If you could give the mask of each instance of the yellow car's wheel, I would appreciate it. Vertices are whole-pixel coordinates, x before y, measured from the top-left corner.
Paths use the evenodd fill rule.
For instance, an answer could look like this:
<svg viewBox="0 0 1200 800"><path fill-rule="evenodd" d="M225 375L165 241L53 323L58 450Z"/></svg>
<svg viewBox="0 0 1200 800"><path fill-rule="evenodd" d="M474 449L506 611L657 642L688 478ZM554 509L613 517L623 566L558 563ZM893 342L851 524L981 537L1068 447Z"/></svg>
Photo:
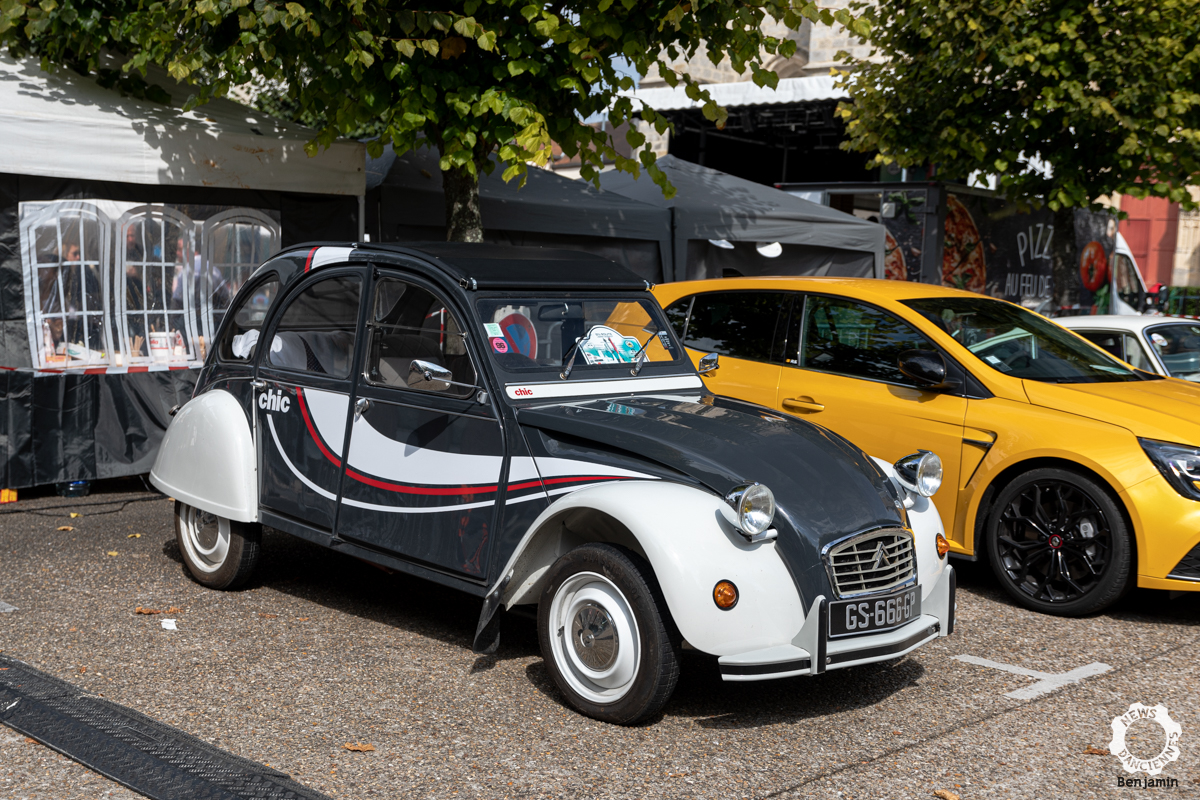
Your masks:
<svg viewBox="0 0 1200 800"><path fill-rule="evenodd" d="M1111 495L1094 480L1068 470L1042 467L1020 475L1001 491L988 517L988 550L994 572L1008 593L1024 607L1048 614L1076 616L1098 612L1118 600L1131 584L1133 550L1126 520Z"/></svg>

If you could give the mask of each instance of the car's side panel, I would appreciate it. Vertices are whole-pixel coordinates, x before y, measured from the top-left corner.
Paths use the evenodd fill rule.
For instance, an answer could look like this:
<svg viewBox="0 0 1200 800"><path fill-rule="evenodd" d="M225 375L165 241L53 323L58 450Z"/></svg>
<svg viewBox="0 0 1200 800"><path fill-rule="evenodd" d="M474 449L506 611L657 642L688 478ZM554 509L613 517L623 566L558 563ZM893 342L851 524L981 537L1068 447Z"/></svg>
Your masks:
<svg viewBox="0 0 1200 800"><path fill-rule="evenodd" d="M199 509L237 521L252 522L258 521L257 462L253 437L243 405L227 391L208 391L185 404L175 416L166 432L150 476L151 482L161 491Z"/></svg>
<svg viewBox="0 0 1200 800"><path fill-rule="evenodd" d="M772 540L750 545L736 531L726 516L732 512L722 499L706 491L679 484L657 481L620 481L577 490L554 502L540 515L508 562L496 587L504 584L504 606L538 602L546 572L556 559L577 545L591 541L612 541L640 552L652 567L674 621L686 641L698 650L719 656L790 643L804 621L803 607L794 583ZM712 598L713 589L720 580L731 580L741 592L739 601L731 610L719 610Z"/></svg>

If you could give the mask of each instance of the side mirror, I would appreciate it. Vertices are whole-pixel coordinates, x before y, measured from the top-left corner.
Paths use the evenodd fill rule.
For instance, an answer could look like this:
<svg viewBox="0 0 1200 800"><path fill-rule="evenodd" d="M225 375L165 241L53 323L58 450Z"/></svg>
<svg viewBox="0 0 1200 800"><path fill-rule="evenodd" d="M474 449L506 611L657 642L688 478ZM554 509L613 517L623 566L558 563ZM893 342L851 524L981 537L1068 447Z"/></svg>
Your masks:
<svg viewBox="0 0 1200 800"><path fill-rule="evenodd" d="M930 350L910 350L901 353L898 359L898 367L901 373L918 384L920 388L932 391L949 391L959 388L961 382L947 378L946 362L940 353Z"/></svg>
<svg viewBox="0 0 1200 800"><path fill-rule="evenodd" d="M701 358L697 369L699 374L704 375L719 369L719 353L710 353L705 355Z"/></svg>
<svg viewBox="0 0 1200 800"><path fill-rule="evenodd" d="M439 365L429 362L415 359L411 362L406 382L408 387L416 390L440 392L446 390L453 384L451 371Z"/></svg>

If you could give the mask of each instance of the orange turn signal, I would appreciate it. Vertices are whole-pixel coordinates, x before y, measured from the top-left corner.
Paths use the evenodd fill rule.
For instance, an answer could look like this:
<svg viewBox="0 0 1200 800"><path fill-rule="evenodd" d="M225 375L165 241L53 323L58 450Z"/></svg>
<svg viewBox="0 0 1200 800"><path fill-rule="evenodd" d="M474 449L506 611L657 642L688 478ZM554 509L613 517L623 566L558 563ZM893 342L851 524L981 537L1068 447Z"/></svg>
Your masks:
<svg viewBox="0 0 1200 800"><path fill-rule="evenodd" d="M727 580L722 580L716 584L713 590L713 598L716 605L723 610L728 610L733 608L737 604L739 596L737 587L731 582Z"/></svg>
<svg viewBox="0 0 1200 800"><path fill-rule="evenodd" d="M944 558L950 549L950 546L948 541L943 534L939 533L936 537L936 546L937 552L940 558Z"/></svg>

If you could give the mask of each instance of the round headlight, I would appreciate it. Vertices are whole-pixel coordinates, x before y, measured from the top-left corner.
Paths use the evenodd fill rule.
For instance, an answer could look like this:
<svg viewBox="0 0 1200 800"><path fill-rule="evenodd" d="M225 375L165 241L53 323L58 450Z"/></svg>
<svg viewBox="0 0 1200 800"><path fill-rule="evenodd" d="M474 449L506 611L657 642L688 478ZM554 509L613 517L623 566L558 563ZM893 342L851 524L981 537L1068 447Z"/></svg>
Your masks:
<svg viewBox="0 0 1200 800"><path fill-rule="evenodd" d="M919 451L895 462L894 466L899 481L906 489L925 497L932 497L938 490L942 482L943 470L940 458L934 453L927 451Z"/></svg>
<svg viewBox="0 0 1200 800"><path fill-rule="evenodd" d="M775 501L770 489L758 482L736 486L725 498L737 514L739 529L747 534L754 535L761 534L770 528L775 511Z"/></svg>

